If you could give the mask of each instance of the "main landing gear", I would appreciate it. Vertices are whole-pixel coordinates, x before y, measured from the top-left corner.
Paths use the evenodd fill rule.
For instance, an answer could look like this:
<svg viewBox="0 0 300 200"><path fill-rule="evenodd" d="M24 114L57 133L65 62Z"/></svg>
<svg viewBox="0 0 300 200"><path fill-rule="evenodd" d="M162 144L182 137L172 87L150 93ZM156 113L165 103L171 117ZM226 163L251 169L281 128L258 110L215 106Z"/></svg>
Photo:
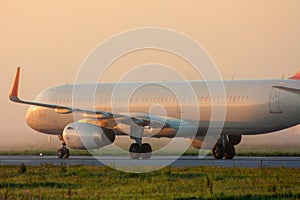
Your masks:
<svg viewBox="0 0 300 200"><path fill-rule="evenodd" d="M222 158L229 159L233 159L235 155L235 149L234 145L239 143L241 139L241 137L239 138L239 142L234 142L232 141L234 140L229 137L228 139L226 135L221 135L220 139L219 140L213 148L212 151L213 155L215 159L224 159Z"/></svg>
<svg viewBox="0 0 300 200"><path fill-rule="evenodd" d="M64 143L63 141L62 146L60 149L58 149L57 153L57 157L60 159L66 159L68 158L70 154L68 149L67 149L65 141Z"/></svg>
<svg viewBox="0 0 300 200"><path fill-rule="evenodd" d="M138 158L145 159L149 159L151 157L152 153L152 148L150 144L146 143L142 143L142 138L138 138L134 137L131 136L131 138L135 140L137 142L132 144L131 145L129 149L129 154L132 159L140 159Z"/></svg>

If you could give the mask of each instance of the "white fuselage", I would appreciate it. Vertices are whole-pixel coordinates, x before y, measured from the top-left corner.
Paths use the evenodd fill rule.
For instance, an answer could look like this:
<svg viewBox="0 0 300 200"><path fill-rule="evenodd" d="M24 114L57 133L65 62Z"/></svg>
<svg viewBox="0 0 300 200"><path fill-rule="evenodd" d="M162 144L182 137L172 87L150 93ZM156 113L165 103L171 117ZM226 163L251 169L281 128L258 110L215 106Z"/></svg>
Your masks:
<svg viewBox="0 0 300 200"><path fill-rule="evenodd" d="M203 81L190 81L189 83L194 91L194 96L187 95L184 88L179 92L184 100L180 102L174 93L156 83L145 85L136 89L132 92L140 83L118 83L119 90L114 93L114 88L117 84L111 83L72 85L69 84L57 86L46 90L39 94L35 101L46 103L80 108L91 109L115 113L129 112L132 113L150 113L156 115L161 115L162 107L166 117L181 119L187 122L198 125L198 136L204 136L211 120L216 120L211 118L212 111L212 105L217 108L225 105L226 111L223 130L223 134L239 135L244 134L259 134L271 132L294 126L300 123L300 96L296 94L271 87L274 86L287 86L296 88L300 88L300 81L294 80L235 80L231 81L224 81L226 95L217 95L211 96L207 88L207 82ZM41 107L31 106L27 113L26 120L29 126L38 131L48 134L61 135L64 128L70 123L74 121L73 114L61 114L52 109ZM186 112L183 119L182 114L188 110L182 109L186 107L193 109L199 109L200 115L198 119L190 116ZM162 84L171 88L181 87L182 82L178 81L176 82L164 82ZM160 136L173 137L176 133L161 134ZM102 126L114 127L114 124L103 122ZM210 85L218 82L210 81ZM82 114L82 120L86 117ZM74 92L74 85L76 89L75 95Z"/></svg>

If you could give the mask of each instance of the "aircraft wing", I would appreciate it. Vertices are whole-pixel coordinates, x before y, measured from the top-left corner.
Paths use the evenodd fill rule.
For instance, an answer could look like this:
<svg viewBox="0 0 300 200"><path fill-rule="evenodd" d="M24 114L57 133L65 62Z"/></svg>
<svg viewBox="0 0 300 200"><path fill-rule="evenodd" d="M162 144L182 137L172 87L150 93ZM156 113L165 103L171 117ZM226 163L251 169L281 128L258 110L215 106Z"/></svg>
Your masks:
<svg viewBox="0 0 300 200"><path fill-rule="evenodd" d="M152 125L153 123L158 126L162 126L162 124L165 128L167 126L166 121L163 117L158 116L150 115L146 113L136 113L128 115L127 114L109 113L111 112L100 111L88 109L80 108L76 108L65 106L50 104L43 103L31 101L26 101L19 98L18 93L19 89L20 71L20 67L18 67L17 70L13 84L9 95L9 99L14 102L17 103L38 106L53 109L58 113L63 114L67 114L76 112L78 113L82 113L87 117L85 118L104 119L117 119L122 121L122 123L128 123L128 124L133 122L138 125L141 126L147 126L151 123Z"/></svg>

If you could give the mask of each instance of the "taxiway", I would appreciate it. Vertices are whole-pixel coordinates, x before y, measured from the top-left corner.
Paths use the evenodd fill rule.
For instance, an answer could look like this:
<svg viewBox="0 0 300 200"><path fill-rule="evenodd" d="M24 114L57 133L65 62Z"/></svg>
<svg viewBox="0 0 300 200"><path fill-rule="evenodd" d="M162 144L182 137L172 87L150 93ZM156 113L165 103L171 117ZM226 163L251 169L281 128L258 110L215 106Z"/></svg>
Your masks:
<svg viewBox="0 0 300 200"><path fill-rule="evenodd" d="M127 157L123 156L103 156L99 157L87 156L72 156L68 159L59 159L54 156L31 156L27 155L23 156L20 155L16 156L0 156L0 165L19 165L23 163L29 166L38 166L47 164L52 165L72 165L95 166L102 166L106 164L112 165L131 166L161 166L170 163L170 166L179 167L202 166L232 167L254 168L265 167L281 167L296 168L300 168L300 157L236 157L231 160L216 160L211 157L200 158L196 156L183 156L176 160L176 157L172 156L154 156L148 160L132 160Z"/></svg>

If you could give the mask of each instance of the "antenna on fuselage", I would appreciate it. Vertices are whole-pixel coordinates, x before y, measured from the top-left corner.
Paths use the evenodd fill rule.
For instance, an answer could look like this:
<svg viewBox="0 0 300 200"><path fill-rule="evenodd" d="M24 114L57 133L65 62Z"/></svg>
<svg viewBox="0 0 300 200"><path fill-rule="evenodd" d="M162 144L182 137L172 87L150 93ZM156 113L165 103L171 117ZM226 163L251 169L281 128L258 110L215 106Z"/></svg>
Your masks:
<svg viewBox="0 0 300 200"><path fill-rule="evenodd" d="M232 78L233 81L235 77L235 76L233 73Z"/></svg>

